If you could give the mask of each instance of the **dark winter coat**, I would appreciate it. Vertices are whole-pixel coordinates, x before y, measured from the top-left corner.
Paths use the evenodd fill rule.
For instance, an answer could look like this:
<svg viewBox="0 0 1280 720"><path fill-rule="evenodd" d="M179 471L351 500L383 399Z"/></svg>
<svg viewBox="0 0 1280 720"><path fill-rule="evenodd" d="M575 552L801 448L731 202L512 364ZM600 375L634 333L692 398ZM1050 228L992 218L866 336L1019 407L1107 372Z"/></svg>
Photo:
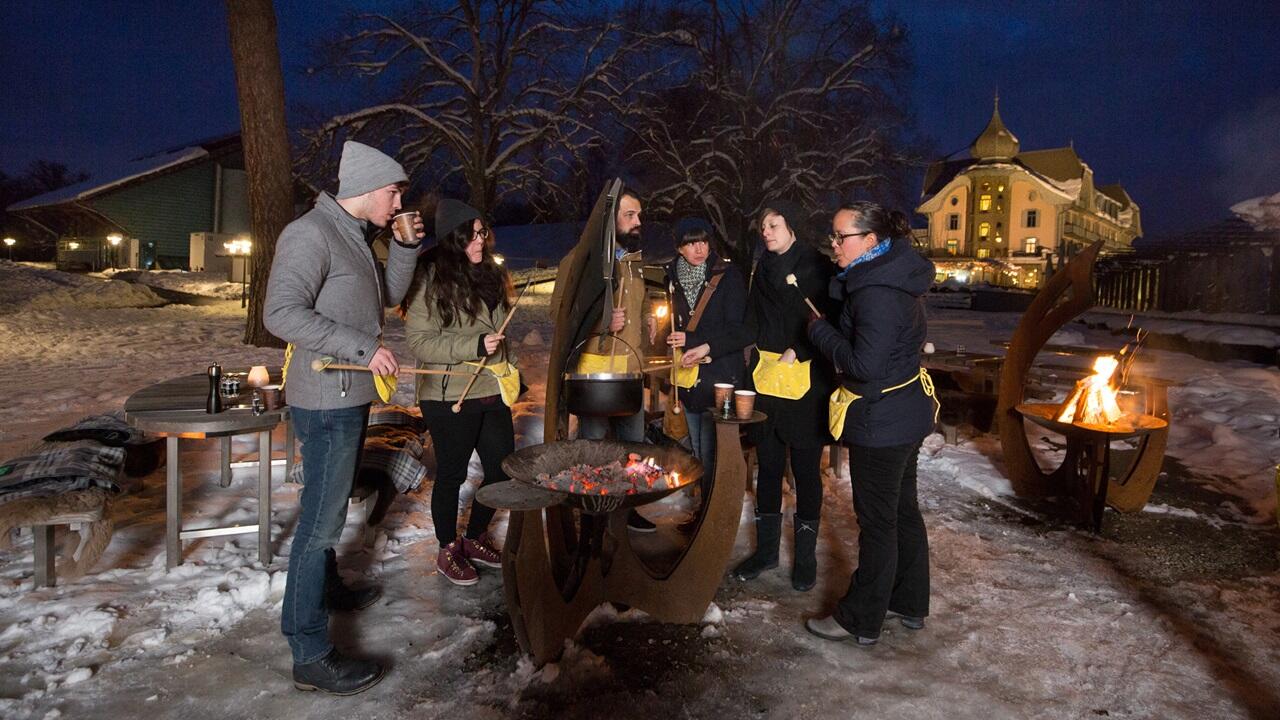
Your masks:
<svg viewBox="0 0 1280 720"><path fill-rule="evenodd" d="M773 432L788 445L804 448L829 444L832 440L827 428L826 411L827 398L835 387L834 374L830 364L810 341L806 333L807 320L810 314L803 300L807 297L826 314L835 309L828 295L828 284L833 272L833 264L812 246L798 239L787 252L780 254L763 251L753 272L748 297L744 328L757 348L781 354L789 348L794 350L798 361L812 360L810 367L810 389L803 397L793 400L761 395L756 398L757 408L769 416L763 426L752 426L752 434ZM744 384L752 388L751 375L759 361L758 351L752 350ZM785 282L787 274L796 274L799 290Z"/></svg>
<svg viewBox="0 0 1280 720"><path fill-rule="evenodd" d="M842 301L838 330L824 319L810 323L807 333L819 350L833 362L844 386L862 397L849 406L841 442L866 447L885 447L917 443L933 431L935 406L919 381L887 393L880 392L912 378L920 369L920 354L927 330L923 298L934 279L934 264L915 251L906 239L894 239L887 254L850 268L844 278L831 278L830 295Z"/></svg>
<svg viewBox="0 0 1280 720"><path fill-rule="evenodd" d="M716 258L714 254L707 258L708 276L694 306L690 307L684 292L680 289L676 266L679 256L665 266L669 286L676 289L672 296L676 329L684 330L692 320L692 313L707 291L712 279L717 276L721 277L704 310L696 330L686 332L686 351L705 343L710 346L711 363L699 367L697 383L692 388L679 390L680 399L686 408L695 412L700 412L712 406L714 399L714 383L729 383L738 388L743 387L744 367L743 348L750 344L750 339L740 331L745 316L747 292L744 279L737 268Z"/></svg>

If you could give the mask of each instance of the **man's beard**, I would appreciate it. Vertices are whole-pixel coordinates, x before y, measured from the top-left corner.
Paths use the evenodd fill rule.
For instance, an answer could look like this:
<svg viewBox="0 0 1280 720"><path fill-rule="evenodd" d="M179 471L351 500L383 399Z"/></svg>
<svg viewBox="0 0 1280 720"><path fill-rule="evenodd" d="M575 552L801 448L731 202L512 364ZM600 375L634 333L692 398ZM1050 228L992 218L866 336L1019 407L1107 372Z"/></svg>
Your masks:
<svg viewBox="0 0 1280 720"><path fill-rule="evenodd" d="M638 228L630 232L616 235L617 242L626 252L631 253L640 250L641 246L641 236L640 231Z"/></svg>

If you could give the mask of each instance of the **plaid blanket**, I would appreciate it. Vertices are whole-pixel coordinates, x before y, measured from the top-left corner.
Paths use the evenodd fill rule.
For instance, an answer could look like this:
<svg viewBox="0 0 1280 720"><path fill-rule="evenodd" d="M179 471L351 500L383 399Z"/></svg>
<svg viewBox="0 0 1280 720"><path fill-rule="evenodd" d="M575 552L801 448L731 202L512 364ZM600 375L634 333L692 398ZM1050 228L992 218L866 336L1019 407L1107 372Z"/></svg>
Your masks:
<svg viewBox="0 0 1280 720"><path fill-rule="evenodd" d="M424 449L421 441L422 423L418 410L388 404L374 409L370 412L369 425L359 470L375 472L387 476L395 486L398 492L405 493L415 490L420 486L427 472L424 462ZM294 464L289 478L291 482L304 483L303 464L299 462Z"/></svg>
<svg viewBox="0 0 1280 720"><path fill-rule="evenodd" d="M115 492L119 490L118 481L124 466L125 449L121 447L91 446L49 450L0 463L0 503L33 497L44 497L96 487Z"/></svg>
<svg viewBox="0 0 1280 720"><path fill-rule="evenodd" d="M123 412L88 416L69 427L61 429L45 436L43 440L47 442L68 442L82 440L90 440L106 445L119 447L128 444L139 444L151 440L143 432L130 426L124 421Z"/></svg>

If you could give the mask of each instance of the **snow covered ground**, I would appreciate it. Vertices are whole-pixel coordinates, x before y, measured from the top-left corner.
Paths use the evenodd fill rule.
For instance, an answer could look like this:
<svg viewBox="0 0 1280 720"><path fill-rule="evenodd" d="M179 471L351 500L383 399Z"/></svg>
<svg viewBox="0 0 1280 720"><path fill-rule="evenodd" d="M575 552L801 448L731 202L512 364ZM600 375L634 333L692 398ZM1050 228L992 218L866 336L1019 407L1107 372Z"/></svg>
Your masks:
<svg viewBox="0 0 1280 720"><path fill-rule="evenodd" d="M1279 458L1280 371L1244 362L1212 363L1177 353L1149 351L1143 362L1181 384L1170 391L1173 425L1166 471L1146 512L1110 516L1100 538L1055 519L1051 507L1010 497L996 438L963 431L958 446L930 437L921 458L921 498L931 536L934 605L927 629L915 633L887 623L880 646L864 649L817 640L802 630L802 617L827 610L844 590L857 550L847 471L827 473L819 587L807 594L790 590L787 561L749 585L726 579L702 624L673 627L603 607L558 664L537 669L519 653L504 609L500 574L485 571L476 587L457 589L435 575L429 485L397 500L372 549L360 548L354 513L339 556L349 579L383 584L386 596L373 608L332 621L339 645L385 659L394 666L384 683L357 698L337 699L292 689L288 649L277 631L287 552L297 508L297 486L279 483L274 492L273 532L281 558L260 567L252 536L187 542L185 565L169 573L163 568L163 470L114 503L115 537L87 578L33 592L30 534L0 553L0 718L117 716L195 719L265 717L600 717L1175 718L1280 717L1280 582L1273 469ZM214 359L226 366L281 362L280 352L241 346L243 314L234 300L205 306L85 307L38 299L79 285L114 294L105 281L0 265L0 457L11 457L46 433L91 412L118 409L130 393L156 380L201 370ZM253 470L238 471L230 489L217 487L217 445L193 443L183 457L186 516L209 525L254 520ZM508 336L520 342L531 393L517 406L519 443L538 443L549 327L543 300L520 310ZM1009 337L1018 315L938 311L929 338L940 348ZM1056 341L1078 345L1117 346L1121 338L1072 325ZM752 543L748 495L734 559L747 555ZM680 517L685 501L678 496L650 511L654 517ZM401 323L391 320L387 337L407 360Z"/></svg>

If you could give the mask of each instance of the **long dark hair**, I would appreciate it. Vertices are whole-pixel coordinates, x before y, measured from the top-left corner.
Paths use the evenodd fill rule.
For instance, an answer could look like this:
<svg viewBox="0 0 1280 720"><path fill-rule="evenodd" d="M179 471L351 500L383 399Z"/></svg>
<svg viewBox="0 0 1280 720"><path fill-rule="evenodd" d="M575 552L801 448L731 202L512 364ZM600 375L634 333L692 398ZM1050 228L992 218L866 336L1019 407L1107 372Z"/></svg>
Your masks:
<svg viewBox="0 0 1280 720"><path fill-rule="evenodd" d="M881 240L893 238L904 238L910 240L912 235L908 217L903 213L896 210L891 211L876 203L868 201L848 202L841 206L840 210L855 213L856 217L855 223L861 230L874 232Z"/></svg>
<svg viewBox="0 0 1280 720"><path fill-rule="evenodd" d="M401 306L402 312L406 311L410 300L422 292L429 291L427 302L433 302L443 325L448 326L460 321L464 314L473 322L484 308L496 307L500 303L509 310L512 303L512 283L509 275L503 267L495 262L491 250L491 238L484 242L480 264L473 263L466 257L465 248L473 236L473 222L466 222L456 228L420 256L413 280ZM430 288L424 288L428 274L432 275Z"/></svg>

